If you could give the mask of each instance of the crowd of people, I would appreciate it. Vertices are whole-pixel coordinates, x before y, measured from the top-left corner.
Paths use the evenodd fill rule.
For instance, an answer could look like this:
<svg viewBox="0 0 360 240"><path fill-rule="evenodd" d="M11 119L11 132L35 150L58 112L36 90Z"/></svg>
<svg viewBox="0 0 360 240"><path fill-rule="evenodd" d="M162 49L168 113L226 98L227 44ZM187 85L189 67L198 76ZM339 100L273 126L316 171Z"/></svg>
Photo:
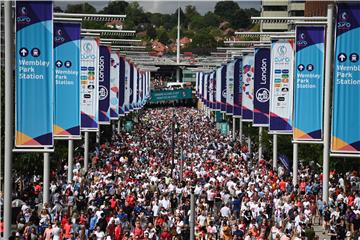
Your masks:
<svg viewBox="0 0 360 240"><path fill-rule="evenodd" d="M274 171L269 161L250 152L237 140L232 140L231 135L221 135L214 123L198 109L181 107L173 108L169 107L143 110L132 132L114 132L111 141L105 142L93 153L91 167L86 174L82 169L82 158L75 159L72 182L67 182L66 175L57 174L51 179L50 192L50 203L41 203L41 179L35 176L29 179L28 184L17 190L18 196L24 203L16 217L16 230L13 238L29 240L40 239L51 240L65 239L128 240L150 240L190 239L192 219L195 219L195 239L200 240L222 239L227 240L237 239L256 240L317 239L312 230L314 225L322 225L324 233L332 239L359 239L360 217L359 174L356 170L343 174L331 170L330 179L330 197L328 202L321 201L322 177L315 169L305 165L299 167L299 180L297 185L292 185L290 173L283 171ZM194 193L195 211L191 212L191 197Z"/></svg>

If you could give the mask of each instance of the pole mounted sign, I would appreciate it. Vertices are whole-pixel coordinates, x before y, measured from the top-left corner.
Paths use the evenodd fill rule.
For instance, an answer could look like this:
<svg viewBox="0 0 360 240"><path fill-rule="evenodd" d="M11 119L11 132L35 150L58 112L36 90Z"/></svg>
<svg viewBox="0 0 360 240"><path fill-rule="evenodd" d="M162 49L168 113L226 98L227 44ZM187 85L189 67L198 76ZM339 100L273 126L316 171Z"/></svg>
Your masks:
<svg viewBox="0 0 360 240"><path fill-rule="evenodd" d="M16 1L16 102L15 147L53 147L53 142L53 67L53 4L49 1Z"/></svg>
<svg viewBox="0 0 360 240"><path fill-rule="evenodd" d="M81 97L81 131L97 131L98 127L98 113L99 103L98 99L99 95L98 93L99 75L99 40L95 38L82 38L81 41L81 56L80 60L81 62L80 67Z"/></svg>
<svg viewBox="0 0 360 240"><path fill-rule="evenodd" d="M293 95L293 74L294 52L294 39L276 39L272 40L271 61L271 81L270 115L270 132L275 133L281 133L292 134L292 117Z"/></svg>
<svg viewBox="0 0 360 240"><path fill-rule="evenodd" d="M55 64L54 68L55 88L54 131L54 136L58 138L80 138L80 76L79 72L80 68L80 35L81 27L80 23L54 23L54 58Z"/></svg>
<svg viewBox="0 0 360 240"><path fill-rule="evenodd" d="M254 62L255 60L254 71L254 101L253 122L253 126L265 126L265 127L269 125L269 111L270 89L270 48L255 48L255 57Z"/></svg>
<svg viewBox="0 0 360 240"><path fill-rule="evenodd" d="M335 66L334 70L333 95L332 132L331 130L331 152L354 153L360 153L360 110L359 106L360 98L360 64L359 60L360 50L360 46L357 40L360 39L360 2L349 2L347 3L339 3L337 16L336 27Z"/></svg>
<svg viewBox="0 0 360 240"><path fill-rule="evenodd" d="M296 42L295 71L296 75L294 85L294 126L293 139L298 140L307 141L322 140L323 110L323 91L324 69L324 50L325 28L321 26L298 26L296 29Z"/></svg>

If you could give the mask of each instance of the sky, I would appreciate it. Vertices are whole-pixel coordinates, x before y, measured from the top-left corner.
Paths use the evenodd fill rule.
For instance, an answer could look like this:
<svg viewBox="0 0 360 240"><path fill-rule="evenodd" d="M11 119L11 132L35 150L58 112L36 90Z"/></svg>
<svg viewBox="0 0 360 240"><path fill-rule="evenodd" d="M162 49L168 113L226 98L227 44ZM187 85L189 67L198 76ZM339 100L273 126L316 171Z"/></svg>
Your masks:
<svg viewBox="0 0 360 240"><path fill-rule="evenodd" d="M160 13L174 13L177 7L178 1L165 1L161 0L159 1L137 1L144 10L145 12ZM192 5L196 7L197 11L201 14L205 14L209 11L213 11L215 5L217 1L199 0L195 1L179 1L180 7L184 7L188 5ZM252 0L248 1L242 0L244 1L236 1L241 8L250 8L252 7L260 9L261 1L256 1ZM97 10L101 10L105 6L106 6L108 1L86 1L90 4L94 6ZM66 9L67 4L81 3L81 1L56 1L54 5L60 6L63 10ZM132 1L127 1L130 2Z"/></svg>

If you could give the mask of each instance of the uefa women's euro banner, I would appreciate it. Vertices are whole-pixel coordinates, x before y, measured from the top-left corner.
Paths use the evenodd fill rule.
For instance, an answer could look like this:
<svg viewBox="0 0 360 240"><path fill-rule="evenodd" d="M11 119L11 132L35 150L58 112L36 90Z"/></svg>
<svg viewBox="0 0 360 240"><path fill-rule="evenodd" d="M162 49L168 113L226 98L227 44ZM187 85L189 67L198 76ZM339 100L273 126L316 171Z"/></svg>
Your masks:
<svg viewBox="0 0 360 240"><path fill-rule="evenodd" d="M120 57L119 60L119 98L118 97L119 105L118 107L120 109L118 110L119 116L124 116L125 114L125 59L122 57Z"/></svg>
<svg viewBox="0 0 360 240"><path fill-rule="evenodd" d="M324 69L324 46L325 28L321 26L298 26L296 29L296 47L295 66L294 95L294 124L293 139L297 140L305 141L322 140L323 113L323 91Z"/></svg>
<svg viewBox="0 0 360 240"><path fill-rule="evenodd" d="M254 71L254 101L253 122L253 126L265 126L265 127L269 125L269 111L270 89L270 48L262 47L264 48L255 48L255 57L254 62L255 60Z"/></svg>
<svg viewBox="0 0 360 240"><path fill-rule="evenodd" d="M15 143L16 147L53 147L53 142L53 65L53 6L52 2L32 1L16 1L16 99L16 104Z"/></svg>
<svg viewBox="0 0 360 240"><path fill-rule="evenodd" d="M252 54L248 54L244 56L243 55L242 72L242 121L245 122L251 122L253 119L253 110L254 88L254 55Z"/></svg>
<svg viewBox="0 0 360 240"><path fill-rule="evenodd" d="M216 91L216 77L215 72L211 72L213 73L210 73L209 86L209 105L210 109L215 109L215 96L214 98Z"/></svg>
<svg viewBox="0 0 360 240"><path fill-rule="evenodd" d="M233 116L239 118L241 117L242 95L242 58L240 58L235 60L234 71L234 99Z"/></svg>
<svg viewBox="0 0 360 240"><path fill-rule="evenodd" d="M293 75L294 53L294 39L276 39L272 40L271 53L271 82L270 89L271 87L270 112L270 124L269 131L273 133L281 133L292 134L292 119L293 97Z"/></svg>
<svg viewBox="0 0 360 240"><path fill-rule="evenodd" d="M99 124L104 125L110 124L110 104L109 100L110 88L110 65L111 47L107 46L100 46L99 67Z"/></svg>
<svg viewBox="0 0 360 240"><path fill-rule="evenodd" d="M55 85L54 128L54 138L80 138L80 76L79 72L80 68L80 41L81 23L54 23L54 52L55 72L54 70Z"/></svg>
<svg viewBox="0 0 360 240"><path fill-rule="evenodd" d="M81 131L97 131L98 127L98 115L99 103L98 99L99 63L99 39L95 38L82 38L81 41L80 69L81 95L80 97L81 101Z"/></svg>
<svg viewBox="0 0 360 240"><path fill-rule="evenodd" d="M125 64L124 79L125 92L124 97L124 113L128 113L129 112L130 96L130 66L129 62L124 59Z"/></svg>
<svg viewBox="0 0 360 240"><path fill-rule="evenodd" d="M220 67L216 69L216 77L215 75L216 81L216 85L215 100L216 104L215 105L215 110L221 110L221 73L222 67Z"/></svg>
<svg viewBox="0 0 360 240"><path fill-rule="evenodd" d="M120 57L118 53L117 52L113 52L111 53L110 66L110 119L112 120L116 120L118 119L119 111L119 93L120 63Z"/></svg>
<svg viewBox="0 0 360 240"><path fill-rule="evenodd" d="M360 36L360 2L349 2L347 3L339 3L337 12L336 31L335 62L334 70L333 99L332 127L331 142L331 151L335 152L352 153L359 153L360 149L360 110L359 106L360 100L360 66L359 62L360 48L359 42Z"/></svg>
<svg viewBox="0 0 360 240"><path fill-rule="evenodd" d="M226 114L228 115L232 115L233 113L234 95L234 69L235 61L233 61L227 64L226 81Z"/></svg>
<svg viewBox="0 0 360 240"><path fill-rule="evenodd" d="M226 108L227 90L226 88L227 86L226 76L227 72L227 65L223 65L221 69L221 101L220 108L222 113L226 113Z"/></svg>
<svg viewBox="0 0 360 240"><path fill-rule="evenodd" d="M130 83L129 94L129 111L132 112L134 107L133 105L134 93L134 66L131 62L130 66L130 70L129 79Z"/></svg>

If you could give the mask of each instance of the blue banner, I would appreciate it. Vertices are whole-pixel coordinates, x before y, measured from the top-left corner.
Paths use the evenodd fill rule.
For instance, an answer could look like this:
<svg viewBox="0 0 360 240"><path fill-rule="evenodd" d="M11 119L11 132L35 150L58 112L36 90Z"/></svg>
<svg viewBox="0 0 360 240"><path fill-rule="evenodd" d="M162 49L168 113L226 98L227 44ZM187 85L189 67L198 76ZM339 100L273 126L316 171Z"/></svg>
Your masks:
<svg viewBox="0 0 360 240"><path fill-rule="evenodd" d="M16 106L15 143L16 147L53 147L53 116L54 112L53 107L53 29L53 6L52 2L46 1L16 1L16 85Z"/></svg>
<svg viewBox="0 0 360 240"><path fill-rule="evenodd" d="M242 95L242 91L241 87L242 83L242 59L240 58L236 60L235 59L234 72L234 99L233 116L236 117L240 118L241 116Z"/></svg>
<svg viewBox="0 0 360 240"><path fill-rule="evenodd" d="M110 81L110 64L111 48L107 46L100 46L99 63L99 124L105 125L110 124L110 103L109 99Z"/></svg>
<svg viewBox="0 0 360 240"><path fill-rule="evenodd" d="M227 65L223 65L221 71L221 99L220 108L222 113L226 113L226 99L227 95L226 86L226 79Z"/></svg>
<svg viewBox="0 0 360 240"><path fill-rule="evenodd" d="M254 79L254 109L253 122L253 126L269 126L269 111L270 89L270 48L255 48L255 52Z"/></svg>
<svg viewBox="0 0 360 240"><path fill-rule="evenodd" d="M122 57L120 57L119 72L119 111L119 116L124 116L125 114L125 59Z"/></svg>
<svg viewBox="0 0 360 240"><path fill-rule="evenodd" d="M119 116L119 97L120 67L120 57L118 52L113 52L111 53L110 66L110 119L113 120L117 120Z"/></svg>
<svg viewBox="0 0 360 240"><path fill-rule="evenodd" d="M296 29L296 55L295 57L296 75L294 87L294 127L293 136L294 140L310 141L313 140L322 140L323 110L323 91L324 69L324 46L325 28L320 26L298 26Z"/></svg>
<svg viewBox="0 0 360 240"><path fill-rule="evenodd" d="M332 128L331 143L331 151L336 152L359 153L360 149L360 110L359 106L360 98L360 66L359 61L360 47L359 43L360 35L360 2L349 2L347 3L338 3L338 10L336 28L335 65L334 71L333 98Z"/></svg>
<svg viewBox="0 0 360 240"><path fill-rule="evenodd" d="M54 129L54 136L60 138L69 137L73 138L76 137L80 137L80 73L79 75L80 67L80 41L81 23L54 23L54 52L55 72L54 70L55 86Z"/></svg>

